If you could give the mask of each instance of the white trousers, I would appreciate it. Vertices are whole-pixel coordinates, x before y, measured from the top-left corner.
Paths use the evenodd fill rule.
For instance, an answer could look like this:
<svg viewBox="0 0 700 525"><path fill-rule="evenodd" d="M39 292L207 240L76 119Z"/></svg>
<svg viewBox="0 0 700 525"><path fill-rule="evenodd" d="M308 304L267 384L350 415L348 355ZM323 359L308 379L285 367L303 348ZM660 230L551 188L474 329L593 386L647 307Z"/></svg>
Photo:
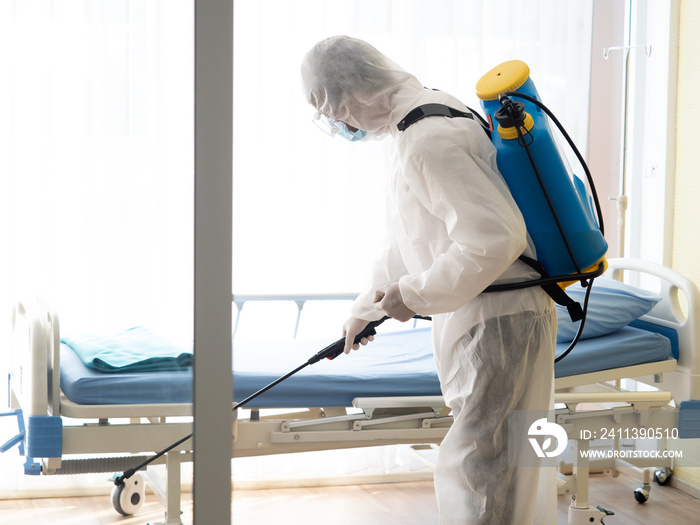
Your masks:
<svg viewBox="0 0 700 525"><path fill-rule="evenodd" d="M449 347L438 331L445 330L454 333L457 328L449 324L456 319L445 318L435 326L436 360L444 397L454 416L454 422L440 448L434 478L441 525L556 525L556 501L555 472L553 467L509 466L508 433L508 416L511 411L547 411L552 409L553 369L557 322L554 307L544 312L527 312L488 319L476 325ZM530 447L528 440L524 437L517 446ZM511 444L511 459L517 452Z"/></svg>

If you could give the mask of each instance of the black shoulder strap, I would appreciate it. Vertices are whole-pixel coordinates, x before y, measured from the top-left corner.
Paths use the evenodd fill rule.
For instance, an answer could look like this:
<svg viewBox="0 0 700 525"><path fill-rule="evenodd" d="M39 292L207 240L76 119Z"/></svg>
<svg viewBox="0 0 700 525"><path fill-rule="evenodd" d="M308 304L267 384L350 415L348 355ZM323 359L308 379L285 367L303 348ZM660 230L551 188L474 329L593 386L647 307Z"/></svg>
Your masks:
<svg viewBox="0 0 700 525"><path fill-rule="evenodd" d="M541 286L546 293L553 299L555 303L567 308L570 317L573 322L580 321L583 317L583 310L580 304L572 299L557 283L550 283L542 284L533 282L532 286ZM542 264L538 261L524 255L520 255L519 260L526 264L539 273L543 278L548 276ZM489 291L488 288L484 291Z"/></svg>
<svg viewBox="0 0 700 525"><path fill-rule="evenodd" d="M433 116L444 116L449 118L460 117L473 119L473 116L469 113L461 111L443 104L432 103L419 106L410 111L397 126L399 131L403 131L416 122L426 117Z"/></svg>
<svg viewBox="0 0 700 525"><path fill-rule="evenodd" d="M460 117L474 119L475 114L478 118L478 122L490 138L491 134L491 126L476 112L467 106L467 108L471 113L466 112L441 104L432 103L419 106L410 111L397 125L398 129L402 132L416 122L426 117L435 116L442 116L450 118ZM575 322L583 318L583 311L581 305L575 301L555 282L542 282L535 280L487 287L483 292L493 292L520 289L535 286L541 286L548 295L558 304L567 308L570 318ZM518 258L539 273L544 279L548 276L542 264L532 258L522 255Z"/></svg>
<svg viewBox="0 0 700 525"><path fill-rule="evenodd" d="M443 104L429 103L417 107L412 110L398 123L397 128L402 132L416 122L426 117L435 116L442 116L450 118L458 117L474 119L475 114L478 118L478 122L490 138L490 128L487 122L475 111L468 107L466 108L471 112L465 112Z"/></svg>

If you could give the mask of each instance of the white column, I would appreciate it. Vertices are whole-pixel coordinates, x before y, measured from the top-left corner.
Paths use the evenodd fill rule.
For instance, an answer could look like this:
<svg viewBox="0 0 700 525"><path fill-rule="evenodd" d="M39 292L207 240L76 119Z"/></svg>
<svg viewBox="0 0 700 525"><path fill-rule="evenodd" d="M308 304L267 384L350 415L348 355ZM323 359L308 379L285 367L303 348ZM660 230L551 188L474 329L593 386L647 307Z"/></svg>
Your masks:
<svg viewBox="0 0 700 525"><path fill-rule="evenodd" d="M194 489L194 522L199 525L231 523L231 487L232 415L231 295L232 249L232 118L233 74L233 2L229 0L195 0L195 181L194 348Z"/></svg>

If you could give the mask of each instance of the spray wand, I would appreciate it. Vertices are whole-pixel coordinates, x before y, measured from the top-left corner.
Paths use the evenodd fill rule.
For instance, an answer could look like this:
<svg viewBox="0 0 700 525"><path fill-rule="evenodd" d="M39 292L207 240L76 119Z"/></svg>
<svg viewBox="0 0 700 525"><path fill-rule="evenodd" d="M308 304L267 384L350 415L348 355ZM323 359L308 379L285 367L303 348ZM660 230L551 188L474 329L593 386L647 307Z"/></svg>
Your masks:
<svg viewBox="0 0 700 525"><path fill-rule="evenodd" d="M232 413L241 407L308 366L325 358L333 360L343 352L345 344L345 338L341 338L310 357L306 362L236 404L232 408ZM114 483L117 487L122 486L126 480L133 476L137 471L142 469L171 450L182 444L193 436L193 432L189 434L137 466L126 470L122 475L115 478ZM371 336L376 335L376 328L390 317L386 316L379 320L371 322L353 339L355 344L360 343L362 339ZM416 318L429 319L421 316L415 316Z"/></svg>

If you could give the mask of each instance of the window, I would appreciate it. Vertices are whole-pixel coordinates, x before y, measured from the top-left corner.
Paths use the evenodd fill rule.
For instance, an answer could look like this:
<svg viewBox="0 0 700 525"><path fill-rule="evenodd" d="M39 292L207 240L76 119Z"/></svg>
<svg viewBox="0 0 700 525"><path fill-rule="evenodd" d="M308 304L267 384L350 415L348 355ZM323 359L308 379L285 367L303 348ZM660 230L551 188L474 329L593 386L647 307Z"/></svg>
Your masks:
<svg viewBox="0 0 700 525"><path fill-rule="evenodd" d="M323 136L310 122L313 112L301 92L299 66L304 53L318 40L334 34L346 34L367 40L429 87L449 91L471 107L481 109L473 89L480 75L502 62L516 58L527 61L544 102L558 115L582 151L586 150L592 2L537 1L496 3L480 1L410 1L304 2L240 0L235 3L234 130L234 289L235 293L267 293L325 291L349 292L360 291L373 258L381 246L384 222L384 186L387 167L384 142L353 144Z"/></svg>

